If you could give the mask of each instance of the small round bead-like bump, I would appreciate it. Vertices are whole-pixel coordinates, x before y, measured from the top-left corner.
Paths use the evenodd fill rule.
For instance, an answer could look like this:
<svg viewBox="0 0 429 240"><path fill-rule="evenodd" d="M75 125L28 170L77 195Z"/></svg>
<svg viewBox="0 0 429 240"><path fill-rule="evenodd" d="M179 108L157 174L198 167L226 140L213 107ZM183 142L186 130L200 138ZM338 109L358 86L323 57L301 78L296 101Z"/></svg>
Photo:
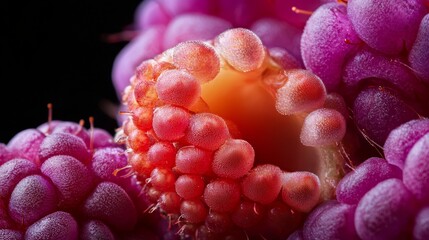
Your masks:
<svg viewBox="0 0 429 240"><path fill-rule="evenodd" d="M39 151L43 149L44 142L46 142L46 136L40 130L29 128L31 129L26 129L18 133L8 142L7 146L9 153L10 151L10 156L14 155L17 157L21 157L29 160L37 164L39 162L44 161L43 157L37 151L40 147ZM59 137L57 136L51 141L47 145L45 150L53 150L49 148L57 145L62 145L55 142ZM48 155L45 159L49 157Z"/></svg>
<svg viewBox="0 0 429 240"><path fill-rule="evenodd" d="M150 145L150 140L146 134L146 133L138 129L134 129L128 136L128 141L127 139L128 145L134 152L143 152L149 149Z"/></svg>
<svg viewBox="0 0 429 240"><path fill-rule="evenodd" d="M180 208L180 212L182 216L187 222L194 223L198 223L203 222L206 218L208 211L204 204L200 200L196 199L192 199L194 200L188 200L182 201Z"/></svg>
<svg viewBox="0 0 429 240"><path fill-rule="evenodd" d="M97 219L102 221L113 228L122 231L131 231L137 222L138 216L138 212L131 197L128 194L121 186L111 182L101 182L95 187L93 191L80 206L83 216L90 219Z"/></svg>
<svg viewBox="0 0 429 240"><path fill-rule="evenodd" d="M402 172L400 168L387 162L385 159L377 157L372 157L367 159L342 178L338 183L336 187L336 198L339 202L351 205L358 204L362 197L379 183L387 179L393 178L402 179Z"/></svg>
<svg viewBox="0 0 429 240"><path fill-rule="evenodd" d="M342 204L334 200L329 200L324 202L315 209L307 216L302 229L302 239L322 239L326 240L335 239L362 239L357 236L354 222L355 220L355 213L356 205ZM384 238L374 238L377 239L386 239Z"/></svg>
<svg viewBox="0 0 429 240"><path fill-rule="evenodd" d="M148 130L152 128L153 110L152 108L144 107L139 107L135 109L134 109L132 113L132 120L135 126L141 130Z"/></svg>
<svg viewBox="0 0 429 240"><path fill-rule="evenodd" d="M282 200L291 207L301 212L309 212L319 203L321 190L320 187L320 181L317 175L310 172L293 172L289 173L285 173L283 177L282 194Z"/></svg>
<svg viewBox="0 0 429 240"><path fill-rule="evenodd" d="M151 172L150 178L150 182L152 186L159 190L164 191L172 190L174 189L174 185L176 178L172 171L168 169L156 168Z"/></svg>
<svg viewBox="0 0 429 240"><path fill-rule="evenodd" d="M172 168L175 164L176 149L172 143L166 142L156 142L156 143L152 145L149 149L147 153L147 160L154 166L159 167Z"/></svg>
<svg viewBox="0 0 429 240"><path fill-rule="evenodd" d="M0 239L16 240L20 240L24 239L24 237L22 232L18 230L14 230L2 227L1 229L0 227Z"/></svg>
<svg viewBox="0 0 429 240"><path fill-rule="evenodd" d="M182 175L177 178L177 179L175 183L175 189L178 195L183 198L185 199L189 199L196 198L202 195L203 194L205 185L202 177L197 175Z"/></svg>
<svg viewBox="0 0 429 240"><path fill-rule="evenodd" d="M157 202L163 193L159 190L153 187L149 187L146 192L146 195L151 202Z"/></svg>
<svg viewBox="0 0 429 240"><path fill-rule="evenodd" d="M154 113L153 120L153 129L158 138L165 140L172 141L177 140L185 136L185 132L188 127L190 119L190 113L186 110L182 108L174 106L168 105L164 105L164 106L157 108Z"/></svg>
<svg viewBox="0 0 429 240"><path fill-rule="evenodd" d="M191 117L188 129L186 133L186 138L188 142L193 145L209 150L215 150L219 148L229 137L229 133L228 128L225 121L220 117L214 114L208 113L199 113L201 114L196 114Z"/></svg>
<svg viewBox="0 0 429 240"><path fill-rule="evenodd" d="M137 68L136 67L135 74L136 80L151 80L153 79L154 71L154 66L156 65L156 61L152 60L154 59L151 59L143 61Z"/></svg>
<svg viewBox="0 0 429 240"><path fill-rule="evenodd" d="M56 209L58 203L56 189L54 185L46 178L39 175L31 175L22 179L15 187L11 194L9 202L9 216L16 222L26 226L33 223L38 219L52 212Z"/></svg>
<svg viewBox="0 0 429 240"><path fill-rule="evenodd" d="M212 152L208 151L198 148L194 146L185 146L178 150L176 157L176 168L179 172L189 174L196 174L201 175L207 173L211 170L211 166L213 159Z"/></svg>
<svg viewBox="0 0 429 240"><path fill-rule="evenodd" d="M174 192L165 192L160 195L159 200L158 199L160 209L165 212L169 214L175 214L180 212L180 204L181 204L180 200L180 196Z"/></svg>
<svg viewBox="0 0 429 240"><path fill-rule="evenodd" d="M31 161L26 159L20 158L16 158L8 161L1 165L0 166L0 176L2 176L0 179L0 199L8 199L11 193L19 182L20 181L27 176L38 173L39 169L37 165ZM2 205L2 201L0 201L0 208Z"/></svg>
<svg viewBox="0 0 429 240"><path fill-rule="evenodd" d="M136 153L131 154L129 158L128 159L128 163L137 174L137 175L141 175L146 176L150 175L150 174L154 167L148 160L147 162L147 154L145 153L138 153L134 152Z"/></svg>
<svg viewBox="0 0 429 240"><path fill-rule="evenodd" d="M168 70L161 73L155 85L158 95L159 99L167 103L184 107L189 107L193 105L199 98L201 93L201 88L200 84L196 78L190 74L183 70Z"/></svg>
<svg viewBox="0 0 429 240"><path fill-rule="evenodd" d="M281 184L282 186L281 177L282 172L280 168L274 165L268 164L264 164L256 167L243 179L242 184L243 195L252 200L256 202L264 204L268 204L274 201L278 196L281 190Z"/></svg>
<svg viewBox="0 0 429 240"><path fill-rule="evenodd" d="M278 47L274 47L269 49L269 53L272 59L279 65L283 68L286 69L291 69L302 68L301 64L296 60L294 56L285 49Z"/></svg>
<svg viewBox="0 0 429 240"><path fill-rule="evenodd" d="M204 192L204 199L206 203L209 207L212 210L220 212L230 212L239 204L240 198L241 193L239 184L233 181L229 180L225 180L219 179L220 180L215 180L207 184L206 188Z"/></svg>
<svg viewBox="0 0 429 240"><path fill-rule="evenodd" d="M415 221L413 229L413 235L414 239L419 240L429 239L429 207L423 207L416 215Z"/></svg>
<svg viewBox="0 0 429 240"><path fill-rule="evenodd" d="M395 165L402 169L404 168L404 164L409 153L411 149L418 140L426 134L429 133L429 118L422 118L409 121L397 127L389 133L387 138L383 147L385 159L391 164Z"/></svg>
<svg viewBox="0 0 429 240"><path fill-rule="evenodd" d="M255 70L259 68L262 64L266 56L266 53L262 42L256 34L251 31L247 29L241 28L236 28L225 31L216 38L214 43L216 48L219 52L222 57L225 58L228 63L237 70L243 72L247 72Z"/></svg>
<svg viewBox="0 0 429 240"><path fill-rule="evenodd" d="M285 72L285 74L288 79L283 86L278 89L276 93L276 108L279 113L283 115L289 115L301 112L308 112L323 106L326 98L326 89L321 79L314 74L307 70L299 69L294 69Z"/></svg>
<svg viewBox="0 0 429 240"><path fill-rule="evenodd" d="M210 81L216 77L220 70L220 62L219 57L213 47L201 41L188 41L177 44L173 51L173 63L179 68L186 70L194 76L202 83Z"/></svg>
<svg viewBox="0 0 429 240"><path fill-rule="evenodd" d="M140 106L136 99L135 95L133 93L130 88L129 92L124 94L125 98L124 104L125 103L128 109L135 109L139 107ZM128 89L127 87L126 90Z"/></svg>
<svg viewBox="0 0 429 240"><path fill-rule="evenodd" d="M301 130L301 143L307 146L325 146L333 144L342 140L346 132L346 124L345 119L343 115L337 111L333 109L322 108L312 112L305 118L303 126Z"/></svg>
<svg viewBox="0 0 429 240"><path fill-rule="evenodd" d="M123 134L127 135L131 135L130 134L133 130L137 129L137 128L134 123L132 119L132 117L128 117L130 118L126 118L123 123L122 130L123 130Z"/></svg>
<svg viewBox="0 0 429 240"><path fill-rule="evenodd" d="M134 88L133 97L130 95L126 98L134 98L135 100L139 106L154 106L158 97L155 86L155 82L151 81L141 81L137 83L136 82L136 86Z"/></svg>
<svg viewBox="0 0 429 240"><path fill-rule="evenodd" d="M384 181L378 184L363 196L356 208L354 220L355 226L357 233L361 239L393 239L399 236L408 230L409 224L415 216L415 209L418 205L413 195L406 187L400 179L392 178Z"/></svg>
<svg viewBox="0 0 429 240"><path fill-rule="evenodd" d="M109 227L99 220L86 220L84 224L79 227L79 239L96 240L94 239L113 240L116 238L112 232Z"/></svg>
<svg viewBox="0 0 429 240"><path fill-rule="evenodd" d="M229 139L215 152L212 167L213 172L220 177L235 179L239 178L245 175L253 166L255 155L254 149L247 141L239 139Z"/></svg>
<svg viewBox="0 0 429 240"><path fill-rule="evenodd" d="M429 201L429 166L428 162L429 156L429 133L427 133L417 141L411 149L405 161L405 164L403 170L403 182L410 192L412 192L415 198L423 204L427 204Z"/></svg>
<svg viewBox="0 0 429 240"><path fill-rule="evenodd" d="M88 150L86 145L82 139L72 134L66 133L53 133L53 134L46 136L43 140L40 145L39 152L39 160L41 164L47 159L53 156L60 155L68 155L74 157L82 162L88 161L91 157Z"/></svg>
<svg viewBox="0 0 429 240"><path fill-rule="evenodd" d="M210 211L206 219L205 224L210 231L217 233L224 233L231 229L234 225L228 213L221 213L213 211Z"/></svg>
<svg viewBox="0 0 429 240"><path fill-rule="evenodd" d="M56 188L59 195L59 201L58 206L62 208L69 208L79 204L87 195L93 187L93 173L82 163L74 157L63 155L57 155L48 159L41 165L40 169L43 174L50 179L50 181ZM65 172L64 169L68 169Z"/></svg>
<svg viewBox="0 0 429 240"><path fill-rule="evenodd" d="M346 103L344 99L340 94L334 92L330 92L326 97L326 100L323 106L325 108L334 109L341 113L346 119L349 115L349 111Z"/></svg>
<svg viewBox="0 0 429 240"><path fill-rule="evenodd" d="M77 223L75 219L70 213L62 211L57 211L45 216L27 228L25 235L23 239L30 240L34 240L43 239L47 240L68 239L78 239L79 228Z"/></svg>

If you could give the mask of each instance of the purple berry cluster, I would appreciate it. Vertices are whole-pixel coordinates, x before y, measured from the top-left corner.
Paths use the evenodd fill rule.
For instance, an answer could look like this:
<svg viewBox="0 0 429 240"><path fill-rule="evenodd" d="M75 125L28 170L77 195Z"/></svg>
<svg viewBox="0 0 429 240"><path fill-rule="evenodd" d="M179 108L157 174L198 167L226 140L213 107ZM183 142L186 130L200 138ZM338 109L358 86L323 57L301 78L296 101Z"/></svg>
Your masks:
<svg viewBox="0 0 429 240"><path fill-rule="evenodd" d="M117 55L112 71L113 82L120 98L124 89L129 84L137 66L144 60L152 58L164 51L175 46L181 42L189 40L210 40L226 30L231 28L242 27L252 30L262 41L264 45L270 48L281 48L281 51L286 51L291 58L295 58L294 65L302 66L300 47L301 34L309 15L305 13L300 13L300 9L312 11L322 4L334 0L313 0L309 1L293 0L231 0L144 0L136 10L132 30L137 31L137 36Z"/></svg>
<svg viewBox="0 0 429 240"><path fill-rule="evenodd" d="M336 200L331 200L322 204L310 214L301 230L292 235L289 239L413 239L420 240L429 238L429 119L420 119L410 121L401 125L390 133L386 141L384 148L385 159L376 157L369 158L347 174L339 183L336 189Z"/></svg>
<svg viewBox="0 0 429 240"><path fill-rule="evenodd" d="M117 171L127 168L127 157L123 148L114 143L112 136L105 130L97 128L85 129L81 124L65 121L51 121L36 128L23 130L14 136L7 145L0 143L0 239L136 239L157 239L155 234L147 230L148 220L141 214L147 207L147 203L143 197L139 195L141 188L135 178L123 176L127 170ZM153 230L159 226L152 226Z"/></svg>
<svg viewBox="0 0 429 240"><path fill-rule="evenodd" d="M316 9L308 20L304 29L301 40L301 49L302 57L305 67L312 71L322 79L329 92L339 92L345 99L352 112L353 119L360 132L375 145L382 146L393 129L406 122L424 116L429 116L429 100L428 96L429 88L429 10L427 1L418 0L398 1L382 0L378 1L372 0L365 1L357 0L327 3Z"/></svg>

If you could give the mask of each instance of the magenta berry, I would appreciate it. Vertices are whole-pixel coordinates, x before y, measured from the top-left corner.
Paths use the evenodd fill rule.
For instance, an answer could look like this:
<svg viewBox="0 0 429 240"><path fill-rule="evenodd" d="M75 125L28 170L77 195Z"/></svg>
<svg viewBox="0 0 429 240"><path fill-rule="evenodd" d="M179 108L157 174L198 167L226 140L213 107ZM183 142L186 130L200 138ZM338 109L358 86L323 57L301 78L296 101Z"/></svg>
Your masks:
<svg viewBox="0 0 429 240"><path fill-rule="evenodd" d="M1 151L6 160L0 166L0 197L0 238L9 239L113 239L129 237L133 236L138 224L147 220L141 213L148 208L147 196L141 195L142 189L134 176L127 172L129 168L126 153L123 147L114 142L113 138L107 131L100 129L87 129L81 124L56 120L42 125L38 128L25 130L17 134ZM28 149L27 154L21 153L24 149ZM86 136L89 140L85 143ZM158 224L163 224L162 219Z"/></svg>

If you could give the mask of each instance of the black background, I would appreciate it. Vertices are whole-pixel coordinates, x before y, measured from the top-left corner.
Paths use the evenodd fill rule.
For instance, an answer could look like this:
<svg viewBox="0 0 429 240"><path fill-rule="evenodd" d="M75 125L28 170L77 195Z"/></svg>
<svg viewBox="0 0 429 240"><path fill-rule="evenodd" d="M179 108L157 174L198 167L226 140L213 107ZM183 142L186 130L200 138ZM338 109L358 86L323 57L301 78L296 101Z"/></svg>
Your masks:
<svg viewBox="0 0 429 240"><path fill-rule="evenodd" d="M104 109L105 103L119 104L119 102L113 87L111 77L112 65L115 57L127 42L107 43L103 37L107 34L117 33L132 25L134 18L134 13L141 0L86 0L80 1L62 0L25 1L6 2L6 7L1 7L2 23L0 38L2 42L0 70L1 77L0 106L0 142L6 143L17 133L22 130L36 127L48 120L47 103L53 103L53 119L79 122L80 118L86 120L85 126L89 128L88 117L94 116L94 125L113 133L118 126L116 119L108 114Z"/></svg>

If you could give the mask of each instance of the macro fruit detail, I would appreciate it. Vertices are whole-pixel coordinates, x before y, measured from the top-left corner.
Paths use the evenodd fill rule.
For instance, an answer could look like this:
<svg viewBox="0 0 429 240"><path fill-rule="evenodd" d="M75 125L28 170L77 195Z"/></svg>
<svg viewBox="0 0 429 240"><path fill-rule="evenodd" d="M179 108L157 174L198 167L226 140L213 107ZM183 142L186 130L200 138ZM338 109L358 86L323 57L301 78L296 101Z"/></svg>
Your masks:
<svg viewBox="0 0 429 240"><path fill-rule="evenodd" d="M341 110L338 104L327 105L327 93L322 81L309 71L281 65L292 56L286 55L272 57L257 35L245 28L236 28L225 31L211 41L185 41L155 57L141 63L124 92L123 102L127 109L121 113L128 116L115 138L127 147L129 163L153 204L153 211L158 210L179 225L181 235L223 237L235 234L259 235L275 239L288 236L302 221L305 215L321 202L332 197L336 183L342 177L344 160L340 151L346 128L345 117L337 109Z"/></svg>
<svg viewBox="0 0 429 240"><path fill-rule="evenodd" d="M34 128L26 129L16 134L7 144L0 144L0 239L71 239L131 239L145 237L149 239L157 239L153 232L158 226L159 219L154 218L150 219L141 213L147 208L147 201L139 196L141 189L135 177L128 175L126 171L127 161L124 148L114 142L113 138L107 131L97 128L86 129L82 124L66 121L53 120Z"/></svg>

